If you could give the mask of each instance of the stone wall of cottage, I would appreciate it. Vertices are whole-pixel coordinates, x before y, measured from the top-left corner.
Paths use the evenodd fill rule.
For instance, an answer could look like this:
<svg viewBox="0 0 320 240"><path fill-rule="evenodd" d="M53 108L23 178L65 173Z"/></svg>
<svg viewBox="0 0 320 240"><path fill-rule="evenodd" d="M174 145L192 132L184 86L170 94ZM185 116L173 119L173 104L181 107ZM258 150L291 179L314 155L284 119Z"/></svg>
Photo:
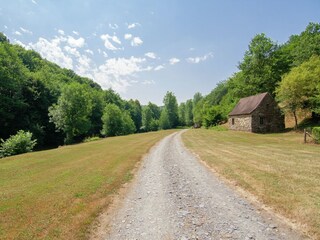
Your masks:
<svg viewBox="0 0 320 240"><path fill-rule="evenodd" d="M252 132L261 133L274 132L278 132L283 130L285 126L284 125L284 116L281 112L277 104L271 96L267 95L263 100L259 106L257 108L252 114Z"/></svg>
<svg viewBox="0 0 320 240"><path fill-rule="evenodd" d="M260 104L251 115L246 115L230 116L228 121L229 125L229 129L233 130L242 131L246 131L258 133L277 132L282 131L285 127L284 120L284 116L281 112L277 104L273 98L269 95L267 95Z"/></svg>
<svg viewBox="0 0 320 240"><path fill-rule="evenodd" d="M252 130L252 124L251 126L252 119L250 115L239 115L241 116L236 116L230 117L228 121L229 125L229 129L239 131L247 131L251 132Z"/></svg>

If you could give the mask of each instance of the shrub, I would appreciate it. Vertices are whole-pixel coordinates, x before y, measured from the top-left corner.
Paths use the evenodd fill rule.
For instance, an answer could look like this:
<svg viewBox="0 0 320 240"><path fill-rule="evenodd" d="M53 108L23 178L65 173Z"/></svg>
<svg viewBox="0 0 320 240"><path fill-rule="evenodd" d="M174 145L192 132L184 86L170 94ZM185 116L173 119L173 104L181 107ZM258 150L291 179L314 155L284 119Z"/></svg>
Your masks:
<svg viewBox="0 0 320 240"><path fill-rule="evenodd" d="M19 130L16 135L11 136L5 141L1 139L0 150L0 158L8 156L15 155L32 151L37 142L37 140L32 140L32 133L30 132L26 132L22 130Z"/></svg>
<svg viewBox="0 0 320 240"><path fill-rule="evenodd" d="M312 134L316 142L316 143L320 143L320 127L314 127L312 130Z"/></svg>

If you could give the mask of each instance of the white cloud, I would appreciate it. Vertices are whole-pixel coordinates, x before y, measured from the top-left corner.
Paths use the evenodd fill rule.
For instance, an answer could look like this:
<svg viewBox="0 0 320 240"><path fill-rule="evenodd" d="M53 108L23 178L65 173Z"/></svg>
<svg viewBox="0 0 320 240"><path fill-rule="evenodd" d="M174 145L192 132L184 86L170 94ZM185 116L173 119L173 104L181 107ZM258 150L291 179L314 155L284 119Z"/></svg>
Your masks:
<svg viewBox="0 0 320 240"><path fill-rule="evenodd" d="M73 61L71 57L65 54L62 50L61 46L60 46L62 41L66 40L62 38L57 38L57 37L49 41L47 39L40 37L37 42L33 44L29 44L29 47L35 50L40 53L43 57L50 61L54 62L62 67L72 69L73 67Z"/></svg>
<svg viewBox="0 0 320 240"><path fill-rule="evenodd" d="M5 29L9 29L8 28L5 24L4 27Z"/></svg>
<svg viewBox="0 0 320 240"><path fill-rule="evenodd" d="M113 29L114 30L118 29L120 27L116 24L113 24L109 23L109 28Z"/></svg>
<svg viewBox="0 0 320 240"><path fill-rule="evenodd" d="M94 52L92 50L88 49L86 49L85 52L89 54L94 55Z"/></svg>
<svg viewBox="0 0 320 240"><path fill-rule="evenodd" d="M32 35L33 34L32 31L28 30L24 28L20 27L20 30L24 33L31 34Z"/></svg>
<svg viewBox="0 0 320 240"><path fill-rule="evenodd" d="M138 37L134 37L131 42L131 45L135 47L141 45L143 43L142 39Z"/></svg>
<svg viewBox="0 0 320 240"><path fill-rule="evenodd" d="M31 0L32 3L37 5L37 2L35 0Z"/></svg>
<svg viewBox="0 0 320 240"><path fill-rule="evenodd" d="M65 32L63 30L59 29L58 32L60 35L65 35Z"/></svg>
<svg viewBox="0 0 320 240"><path fill-rule="evenodd" d="M148 58L155 59L156 58L156 54L153 52L147 52L146 54L145 52L145 56L150 57Z"/></svg>
<svg viewBox="0 0 320 240"><path fill-rule="evenodd" d="M153 80L145 80L141 83L144 85L148 85L155 84L155 81Z"/></svg>
<svg viewBox="0 0 320 240"><path fill-rule="evenodd" d="M114 42L120 45L121 45L121 42L118 37L114 35L114 37L113 35L111 39L114 41L112 42Z"/></svg>
<svg viewBox="0 0 320 240"><path fill-rule="evenodd" d="M69 46L65 46L64 49L67 53L73 55L77 57L80 57L80 55L79 51L75 48L73 48Z"/></svg>
<svg viewBox="0 0 320 240"><path fill-rule="evenodd" d="M118 38L118 37L114 35L115 36L111 36L107 34L103 34L105 35L101 35L100 37L104 42L104 46L109 50L116 51L114 50L119 50L120 48L115 47L109 40L111 39L114 43L121 44L121 42Z"/></svg>
<svg viewBox="0 0 320 240"><path fill-rule="evenodd" d="M150 70L151 67L142 67L146 60L145 58L137 58L132 56L129 58L115 58L107 59L105 63L96 68L93 72L93 77L103 88L107 88L111 87L118 92L126 92L127 88L133 83L137 83L136 76L137 73Z"/></svg>
<svg viewBox="0 0 320 240"><path fill-rule="evenodd" d="M126 40L129 40L133 37L132 34L125 34L124 37Z"/></svg>
<svg viewBox="0 0 320 240"><path fill-rule="evenodd" d="M107 58L108 56L108 54L104 51L102 52L104 57Z"/></svg>
<svg viewBox="0 0 320 240"><path fill-rule="evenodd" d="M158 71L165 68L164 67L163 65L159 65L153 69L156 71Z"/></svg>
<svg viewBox="0 0 320 240"><path fill-rule="evenodd" d="M169 58L169 63L172 65L176 64L180 62L180 59L176 58L171 58L170 60Z"/></svg>
<svg viewBox="0 0 320 240"><path fill-rule="evenodd" d="M78 36L79 34L79 32L73 30L72 33Z"/></svg>
<svg viewBox="0 0 320 240"><path fill-rule="evenodd" d="M80 48L84 46L85 42L84 38L80 37L81 38L76 39L71 36L68 36L68 37L67 41L70 46L73 47Z"/></svg>
<svg viewBox="0 0 320 240"><path fill-rule="evenodd" d="M128 29L132 29L138 26L140 26L140 24L138 23L132 23L128 25Z"/></svg>
<svg viewBox="0 0 320 240"><path fill-rule="evenodd" d="M12 34L20 36L23 35L18 31L16 31Z"/></svg>
<svg viewBox="0 0 320 240"><path fill-rule="evenodd" d="M20 41L16 39L13 40L14 43L19 45L27 49L29 49L29 47Z"/></svg>
<svg viewBox="0 0 320 240"><path fill-rule="evenodd" d="M186 59L187 61L187 62L195 64L197 64L201 62L206 61L208 59L213 57L213 53L210 52L210 53L205 54L204 56L194 57L190 57Z"/></svg>

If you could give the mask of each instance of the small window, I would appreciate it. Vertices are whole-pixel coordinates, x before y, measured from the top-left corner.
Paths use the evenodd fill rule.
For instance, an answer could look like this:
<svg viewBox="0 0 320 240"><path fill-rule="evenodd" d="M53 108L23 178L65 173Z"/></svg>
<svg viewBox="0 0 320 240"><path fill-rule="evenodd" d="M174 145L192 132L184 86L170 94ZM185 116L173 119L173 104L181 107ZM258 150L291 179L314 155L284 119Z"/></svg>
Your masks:
<svg viewBox="0 0 320 240"><path fill-rule="evenodd" d="M262 117L260 117L260 125L263 125L264 123L264 118Z"/></svg>
<svg viewBox="0 0 320 240"><path fill-rule="evenodd" d="M234 118L232 118L232 125L234 125L235 121L234 122Z"/></svg>

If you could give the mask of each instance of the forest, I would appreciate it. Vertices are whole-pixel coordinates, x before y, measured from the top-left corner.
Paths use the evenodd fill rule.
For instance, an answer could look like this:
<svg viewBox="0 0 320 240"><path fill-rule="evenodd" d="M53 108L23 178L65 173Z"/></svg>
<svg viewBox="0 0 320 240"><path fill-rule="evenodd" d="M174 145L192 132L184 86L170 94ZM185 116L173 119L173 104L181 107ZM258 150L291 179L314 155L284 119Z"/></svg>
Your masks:
<svg viewBox="0 0 320 240"><path fill-rule="evenodd" d="M36 149L52 148L60 145L80 142L93 137L117 136L135 133L174 128L181 126L209 127L226 122L229 113L240 98L268 91L278 102L284 113L290 112L296 118L296 113L301 109L309 110L314 118L319 117L320 111L320 23L310 23L300 35L291 35L286 43L279 44L262 33L253 37L243 58L238 65L238 71L227 79L220 82L206 97L197 92L193 98L179 104L173 92L167 92L163 100L163 107L150 102L143 107L138 100L123 100L118 93L110 89L104 90L92 80L78 75L71 70L62 68L55 64L44 59L36 52L11 43L4 34L0 33L0 136L2 143L22 130L30 134Z"/></svg>

